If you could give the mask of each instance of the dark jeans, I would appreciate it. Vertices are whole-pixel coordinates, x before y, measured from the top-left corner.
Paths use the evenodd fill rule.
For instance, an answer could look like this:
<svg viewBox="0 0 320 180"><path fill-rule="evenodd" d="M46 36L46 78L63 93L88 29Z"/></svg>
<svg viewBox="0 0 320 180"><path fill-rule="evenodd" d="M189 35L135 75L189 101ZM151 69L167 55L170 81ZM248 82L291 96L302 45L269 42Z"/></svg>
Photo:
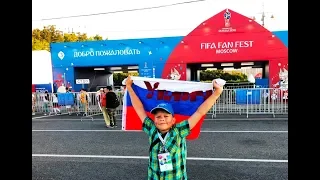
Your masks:
<svg viewBox="0 0 320 180"><path fill-rule="evenodd" d="M116 109L112 108L107 108L107 112L109 116L110 120L110 125L112 126L116 126L117 125L116 121L115 112L116 114Z"/></svg>

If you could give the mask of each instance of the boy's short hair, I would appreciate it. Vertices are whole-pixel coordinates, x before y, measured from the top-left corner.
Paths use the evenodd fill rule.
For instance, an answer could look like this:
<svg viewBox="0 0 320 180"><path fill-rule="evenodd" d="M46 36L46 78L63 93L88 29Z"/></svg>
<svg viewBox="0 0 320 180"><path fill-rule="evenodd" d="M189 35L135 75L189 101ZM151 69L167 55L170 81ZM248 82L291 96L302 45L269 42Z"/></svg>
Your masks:
<svg viewBox="0 0 320 180"><path fill-rule="evenodd" d="M167 112L173 116L174 116L174 112L172 107L171 104L167 103L161 103L159 104L150 111L151 114L155 114L158 110L163 110Z"/></svg>

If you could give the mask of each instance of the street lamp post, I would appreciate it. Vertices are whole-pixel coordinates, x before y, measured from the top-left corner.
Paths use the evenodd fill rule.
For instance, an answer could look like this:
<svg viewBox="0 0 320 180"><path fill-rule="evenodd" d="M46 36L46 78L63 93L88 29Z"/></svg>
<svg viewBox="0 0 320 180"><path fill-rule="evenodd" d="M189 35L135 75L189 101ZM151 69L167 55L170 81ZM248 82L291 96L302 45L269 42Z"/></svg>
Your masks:
<svg viewBox="0 0 320 180"><path fill-rule="evenodd" d="M264 2L262 5L262 12L261 12L257 14L261 14L261 18L262 26L265 26L265 20L267 16L266 17L267 14L271 14L270 18L273 19L274 17L274 15L269 12L265 12L264 7ZM253 20L256 20L255 16L253 16Z"/></svg>

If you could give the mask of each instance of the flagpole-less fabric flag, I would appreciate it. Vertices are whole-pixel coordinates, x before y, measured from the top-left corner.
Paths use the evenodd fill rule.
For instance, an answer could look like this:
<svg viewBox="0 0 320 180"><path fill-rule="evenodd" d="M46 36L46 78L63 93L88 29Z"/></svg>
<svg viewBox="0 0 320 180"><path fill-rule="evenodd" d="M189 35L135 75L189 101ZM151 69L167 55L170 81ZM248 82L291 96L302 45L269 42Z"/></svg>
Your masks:
<svg viewBox="0 0 320 180"><path fill-rule="evenodd" d="M208 97L213 93L212 89L213 87L212 83L207 83L184 81L161 79L154 78L134 77L130 77L133 81L132 88L139 98L144 106L144 108L150 118L153 119L154 117L150 112L150 110L160 103L165 102L171 104L174 110L176 121L178 123L189 118ZM125 91L123 103L122 126L123 130L129 131L134 130L142 130L142 124L132 105L129 94ZM191 133L186 139L192 140L198 138L200 134L200 129L204 119L204 115L198 123L192 130Z"/></svg>

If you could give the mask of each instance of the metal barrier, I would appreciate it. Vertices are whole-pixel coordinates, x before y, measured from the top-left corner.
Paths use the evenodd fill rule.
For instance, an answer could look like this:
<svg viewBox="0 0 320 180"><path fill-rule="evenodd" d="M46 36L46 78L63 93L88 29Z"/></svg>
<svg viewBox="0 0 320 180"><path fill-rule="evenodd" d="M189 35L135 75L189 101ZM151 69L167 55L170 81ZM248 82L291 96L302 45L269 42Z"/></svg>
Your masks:
<svg viewBox="0 0 320 180"><path fill-rule="evenodd" d="M255 84L245 83L227 83L224 85L224 89L229 89L244 88L255 88Z"/></svg>
<svg viewBox="0 0 320 180"><path fill-rule="evenodd" d="M219 115L231 114L240 115L246 115L247 119L251 114L270 114L274 116L280 114L288 114L288 90L277 89L271 88L246 88L244 89L224 89L224 90L217 102L213 107L208 113L212 115L212 118L216 118L218 114ZM87 103L82 103L80 100L80 93L73 93L75 100L74 105L70 106L57 106L57 94L53 93L49 94L49 101L44 100L44 93L35 93L36 99L34 106L36 113L45 115L60 114L76 114L77 116L81 116L81 120L88 118L93 120L93 116L102 114L98 101L96 97L97 93L95 92L88 92L87 94L88 98ZM116 111L116 115L122 115L123 93L119 92L116 93L120 101L120 105Z"/></svg>
<svg viewBox="0 0 320 180"><path fill-rule="evenodd" d="M76 93L72 93L74 97L74 104L72 105L60 106L58 104L58 98L57 98L59 94L55 93L48 93L47 95L44 93L35 93L35 101L33 104L35 114L39 114L51 116L52 115L65 114L81 116L81 121L84 119L91 119L93 122L93 116L102 114L100 105L99 105L96 92L87 92L86 95L87 97L85 102L81 101L80 98L80 93L78 92ZM116 110L116 115L121 115L122 111L122 96L117 95L119 96L120 104L120 105ZM45 96L49 96L46 99Z"/></svg>
<svg viewBox="0 0 320 180"><path fill-rule="evenodd" d="M88 118L92 120L93 122L93 116L96 115L102 114L101 108L99 105L97 97L98 94L95 92L89 92L85 93L86 98L85 102L80 101L80 97L81 93L74 93L75 98L76 100L75 104L77 109L77 113L76 111L77 116L83 116L81 117L81 121L84 119Z"/></svg>
<svg viewBox="0 0 320 180"><path fill-rule="evenodd" d="M249 88L247 89L225 89L216 103L213 107L211 112L212 114L212 118L216 118L217 114L238 114L240 115L245 114L248 118L250 114L270 114L274 117L278 114L288 114L288 90L277 89L271 88Z"/></svg>

